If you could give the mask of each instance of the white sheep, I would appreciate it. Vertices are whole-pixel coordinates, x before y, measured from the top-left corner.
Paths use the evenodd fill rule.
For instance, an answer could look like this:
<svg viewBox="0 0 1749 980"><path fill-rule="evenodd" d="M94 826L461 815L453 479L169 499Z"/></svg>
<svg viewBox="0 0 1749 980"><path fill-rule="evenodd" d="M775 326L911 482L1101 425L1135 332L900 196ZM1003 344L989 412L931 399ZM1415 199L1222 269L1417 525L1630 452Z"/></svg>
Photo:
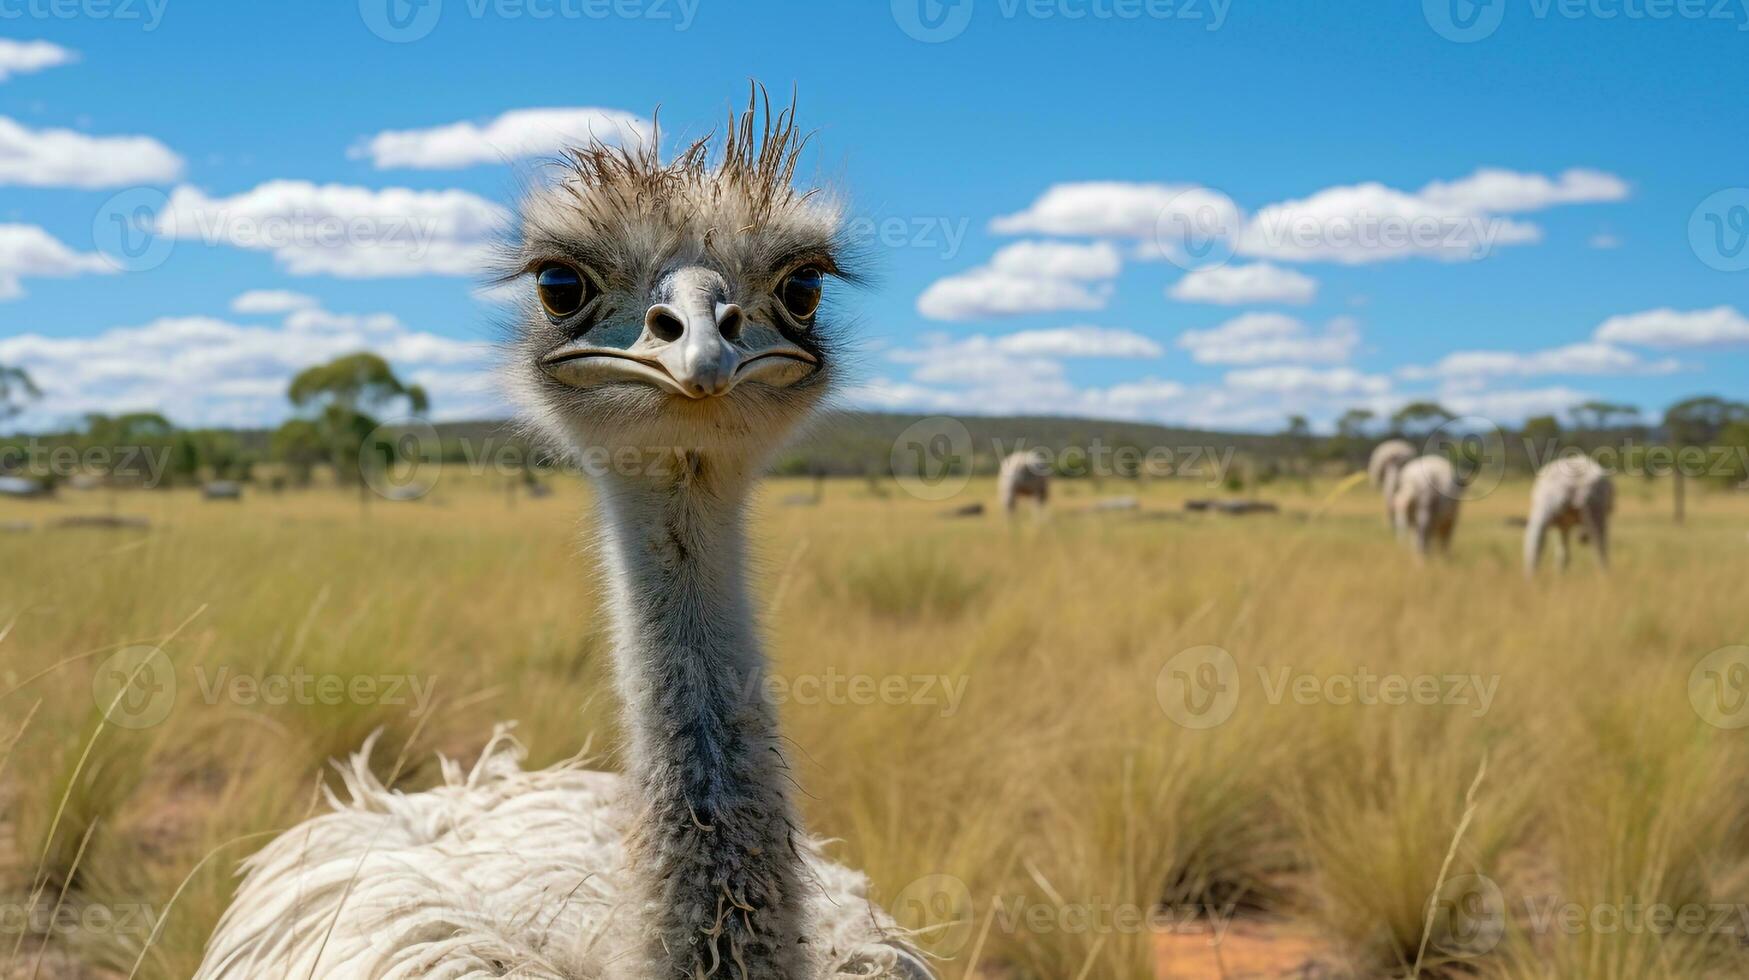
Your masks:
<svg viewBox="0 0 1749 980"><path fill-rule="evenodd" d="M1397 473L1392 501L1392 515L1399 537L1412 532L1417 560L1425 560L1431 542L1437 542L1441 550L1448 553L1458 515L1461 490L1451 463L1445 457L1426 455L1407 461Z"/></svg>
<svg viewBox="0 0 1749 980"><path fill-rule="evenodd" d="M1550 527L1559 530L1559 565L1565 570L1570 560L1569 530L1578 525L1582 544L1588 539L1594 543L1600 565L1608 568L1608 523L1613 509L1614 495L1612 480L1600 464L1586 456L1564 456L1546 465L1538 474L1532 488L1530 514L1526 524L1523 550L1526 575L1533 575L1540 560L1543 538Z"/></svg>
<svg viewBox="0 0 1749 980"><path fill-rule="evenodd" d="M998 491L999 502L1005 513L1013 515L1019 497L1032 497L1041 513L1047 502L1050 482L1049 461L1041 450L1034 449L1014 452L1006 457L999 466Z"/></svg>
<svg viewBox="0 0 1749 980"><path fill-rule="evenodd" d="M1399 473L1403 465L1415 457L1416 451L1412 444L1402 439L1390 439L1376 447L1370 457L1367 470L1370 483L1379 490L1385 503L1387 524L1394 523L1394 498Z"/></svg>

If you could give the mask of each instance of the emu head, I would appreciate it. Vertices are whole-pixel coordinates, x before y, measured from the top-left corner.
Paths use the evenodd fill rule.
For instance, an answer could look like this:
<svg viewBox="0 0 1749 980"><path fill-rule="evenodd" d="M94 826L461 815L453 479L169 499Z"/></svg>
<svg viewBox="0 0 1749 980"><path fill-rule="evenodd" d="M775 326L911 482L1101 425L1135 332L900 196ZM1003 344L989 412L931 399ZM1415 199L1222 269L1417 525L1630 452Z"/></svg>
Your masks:
<svg viewBox="0 0 1749 980"><path fill-rule="evenodd" d="M778 445L832 387L837 349L832 294L840 281L854 281L841 234L841 209L822 195L795 190L791 180L804 139L795 128L793 105L772 116L770 103L756 94L730 129L718 154L707 137L664 163L655 138L625 148L593 144L568 151L557 181L534 189L522 200L516 235L507 245L502 280L520 284L508 366L512 392L533 426L572 449L682 450L732 456L751 465Z"/></svg>

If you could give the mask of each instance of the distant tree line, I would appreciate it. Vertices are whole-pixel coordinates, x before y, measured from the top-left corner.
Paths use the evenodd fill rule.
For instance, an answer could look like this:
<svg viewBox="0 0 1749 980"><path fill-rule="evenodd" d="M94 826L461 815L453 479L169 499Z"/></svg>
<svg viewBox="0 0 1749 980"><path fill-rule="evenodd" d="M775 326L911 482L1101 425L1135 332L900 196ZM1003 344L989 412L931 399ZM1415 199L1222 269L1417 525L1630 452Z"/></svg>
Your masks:
<svg viewBox="0 0 1749 980"><path fill-rule="evenodd" d="M423 417L430 408L424 389L401 379L381 356L361 351L303 370L292 379L285 392L293 414L275 430L180 428L158 413L90 414L72 431L0 437L0 470L30 469L45 447L70 449L91 475L127 482L130 474L105 472L103 462L122 446L151 456L159 483L184 484L214 479L253 480L261 464L272 464L272 480L307 486L319 470L341 485L361 485L362 467L396 450L370 442L386 415ZM1042 448L1060 476L1116 479L1199 475L1217 459L1238 458L1235 488L1282 478L1308 478L1315 472L1359 470L1377 442L1394 437L1433 447L1458 415L1433 401L1414 401L1384 417L1363 407L1341 413L1330 434L1315 434L1307 417L1293 414L1276 433L1229 433L1128 422L1054 417L960 417L951 455L927 463L958 472L992 474L1008 452ZM1704 448L1718 455L1699 477L1736 486L1749 479L1749 404L1707 394L1678 401L1656 419L1646 419L1635 406L1596 400L1575 404L1561 417L1540 414L1499 435L1506 471L1527 474L1559 452L1658 447L1671 451ZM779 475L890 477L915 464L893 448L925 416L847 412L774 461ZM481 422L438 426L438 444L425 450L445 461L481 464L487 456L527 473L553 461L498 424ZM0 424L11 421L42 397L42 391L24 369L0 365ZM1447 450L1459 457L1477 452L1472 443L1453 437ZM1690 472L1677 468L1678 505ZM1455 463L1481 465L1481 460L1458 458Z"/></svg>

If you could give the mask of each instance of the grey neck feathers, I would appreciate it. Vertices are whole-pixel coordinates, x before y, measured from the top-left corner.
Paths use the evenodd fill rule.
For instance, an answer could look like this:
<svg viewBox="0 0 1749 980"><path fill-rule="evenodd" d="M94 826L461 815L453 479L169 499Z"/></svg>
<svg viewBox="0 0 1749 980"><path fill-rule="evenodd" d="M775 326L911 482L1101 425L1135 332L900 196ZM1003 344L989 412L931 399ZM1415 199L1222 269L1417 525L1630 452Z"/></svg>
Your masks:
<svg viewBox="0 0 1749 980"><path fill-rule="evenodd" d="M675 475L661 478L614 476L598 481L602 513L602 551L608 566L618 688L626 706L629 735L628 777L640 815L628 856L644 931L650 938L645 976L661 980L710 976L754 980L801 980L806 957L800 862L794 839L798 832L785 787L788 779L774 712L763 697L765 664L745 584L744 504L751 478L713 459L692 455Z"/></svg>

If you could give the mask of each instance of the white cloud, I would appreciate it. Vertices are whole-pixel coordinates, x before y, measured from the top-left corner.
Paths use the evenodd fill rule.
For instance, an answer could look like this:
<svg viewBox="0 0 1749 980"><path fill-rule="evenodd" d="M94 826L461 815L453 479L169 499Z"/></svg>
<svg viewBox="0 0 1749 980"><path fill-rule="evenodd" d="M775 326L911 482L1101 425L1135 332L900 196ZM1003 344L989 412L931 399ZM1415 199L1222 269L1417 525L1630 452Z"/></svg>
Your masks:
<svg viewBox="0 0 1749 980"><path fill-rule="evenodd" d="M0 116L0 185L47 187L101 188L137 184L160 183L175 179L181 172L184 160L160 142L148 136L94 136L67 129L32 130L8 117Z"/></svg>
<svg viewBox="0 0 1749 980"><path fill-rule="evenodd" d="M1619 236L1606 232L1599 232L1594 234L1587 239L1587 244L1590 248L1605 250L1619 248L1623 243Z"/></svg>
<svg viewBox="0 0 1749 980"><path fill-rule="evenodd" d="M21 279L29 277L62 278L86 274L105 274L117 271L101 254L76 252L40 227L21 224L0 224L0 300L17 298L23 294Z"/></svg>
<svg viewBox="0 0 1749 980"><path fill-rule="evenodd" d="M1453 262L1482 258L1499 246L1539 242L1542 232L1534 225L1426 198L1374 183L1327 188L1305 198L1270 205L1255 213L1240 232L1236 248L1240 254L1292 261L1331 261L1346 264L1361 264L1421 257Z"/></svg>
<svg viewBox="0 0 1749 980"><path fill-rule="evenodd" d="M1680 367L1674 360L1648 361L1634 352L1604 342L1581 342L1548 349L1528 352L1489 350L1458 351L1447 355L1430 368L1405 368L1399 373L1406 378L1474 378L1563 374L1596 375L1615 375L1669 373Z"/></svg>
<svg viewBox="0 0 1749 980"><path fill-rule="evenodd" d="M1598 327L1594 335L1598 341L1634 344L1660 348L1689 348L1749 345L1749 319L1731 306L1719 306L1710 309L1687 311L1664 308L1609 318Z"/></svg>
<svg viewBox="0 0 1749 980"><path fill-rule="evenodd" d="M1069 310L1090 310L1104 308L1111 291L1109 283L1088 282L1113 278L1121 268L1122 260L1115 246L1103 242L1087 244L1021 241L1000 249L987 265L935 281L920 295L916 305L921 314L934 319L963 320L985 317Z"/></svg>
<svg viewBox="0 0 1749 980"><path fill-rule="evenodd" d="M887 357L895 363L913 365L912 382L987 385L998 388L1056 381L1064 376L1063 358L1157 358L1165 353L1159 344L1146 337L1123 329L1083 326L1025 331L1001 336L978 335L953 340L939 334L927 338L923 347L892 350Z"/></svg>
<svg viewBox="0 0 1749 980"><path fill-rule="evenodd" d="M403 188L372 189L337 184L317 185L307 181L277 180L229 197L211 197L189 185L176 188L159 217L159 231L176 237L269 252L293 275L332 275L345 278L371 278L424 275L476 275L488 267L494 240L509 216L501 206L462 190L415 191Z"/></svg>
<svg viewBox="0 0 1749 980"><path fill-rule="evenodd" d="M534 156L556 155L568 147L588 144L592 138L614 144L643 141L652 130L649 121L628 112L596 107L523 109L508 111L482 125L466 121L431 128L380 132L352 149L350 156L370 158L378 169L401 167L427 169L452 169Z"/></svg>
<svg viewBox="0 0 1749 980"><path fill-rule="evenodd" d="M1237 214L1236 206L1224 194L1198 185L1102 181L1055 184L1023 211L995 218L990 223L990 230L1002 234L1037 233L1054 235L1151 239L1162 221L1174 216L1196 221L1195 228L1210 220L1226 228L1232 224L1221 219Z"/></svg>
<svg viewBox="0 0 1749 980"><path fill-rule="evenodd" d="M276 326L246 326L207 316L163 317L140 326L120 327L89 337L50 337L33 333L0 339L0 362L25 367L45 393L24 424L51 425L88 412L160 411L181 425L270 425L284 418L291 410L284 394L292 376L301 369L354 351L371 350L382 354L404 378L433 381L433 413L445 419L502 413L502 406L491 400L483 401L490 347L413 330L386 314L358 315L303 309Z"/></svg>
<svg viewBox="0 0 1749 980"><path fill-rule="evenodd" d="M1279 365L1228 372L1224 378L1228 385L1238 390L1267 392L1279 395L1346 396L1382 395L1390 391L1392 386L1389 378L1363 373L1347 367L1319 369L1295 365Z"/></svg>
<svg viewBox="0 0 1749 980"><path fill-rule="evenodd" d="M1433 181L1417 191L1400 190L1375 182L1329 187L1302 198L1266 205L1247 218L1227 195L1207 187L1161 183L1079 182L1055 184L1024 210L994 219L989 226L996 232L1127 238L1139 241L1138 258L1181 257L1169 254L1187 237L1201 244L1220 243L1244 256L1291 261L1328 261L1357 264L1421 257L1450 261L1479 259L1500 247L1540 241L1542 232L1536 225L1505 216L1562 205L1622 200L1630 189L1618 176L1575 167L1554 177L1487 167L1455 181Z"/></svg>
<svg viewBox="0 0 1749 980"><path fill-rule="evenodd" d="M0 82L4 82L16 75L28 74L50 68L68 64L76 60L76 53L46 41L38 40L23 42L0 37Z"/></svg>
<svg viewBox="0 0 1749 980"><path fill-rule="evenodd" d="M1122 261L1117 249L1108 243L1081 244L1041 241L1020 241L1004 247L993 256L988 267L997 272L1007 275L1079 280L1101 279L1115 277L1121 269Z"/></svg>
<svg viewBox="0 0 1749 980"><path fill-rule="evenodd" d="M1314 332L1296 317L1273 313L1245 313L1211 329L1185 331L1179 336L1178 345L1190 352L1194 361L1206 364L1252 365L1271 363L1339 363L1347 360L1360 342L1359 328L1351 318L1341 317L1331 320L1321 332Z"/></svg>
<svg viewBox="0 0 1749 980"><path fill-rule="evenodd" d="M1614 175L1592 169L1570 168L1553 179L1541 174L1515 172L1498 168L1483 168L1466 178L1451 182L1434 181L1422 189L1419 196L1426 201L1473 213L1507 213L1539 210L1557 205L1617 201L1625 199L1630 192L1627 183Z"/></svg>
<svg viewBox="0 0 1749 980"><path fill-rule="evenodd" d="M1168 289L1168 296L1181 301L1231 305L1260 303L1306 304L1315 299L1318 282L1309 276L1265 262L1246 265L1225 265L1191 271Z"/></svg>
<svg viewBox="0 0 1749 980"><path fill-rule="evenodd" d="M317 307L319 303L316 298L307 294L285 290L251 290L241 294L232 300L230 307L232 312L244 314L276 314Z"/></svg>
<svg viewBox="0 0 1749 980"><path fill-rule="evenodd" d="M1565 413L1574 405L1597 398L1595 394L1561 386L1533 389L1491 390L1464 391L1447 389L1437 398L1440 404L1459 415L1483 417L1499 424L1517 424L1529 416Z"/></svg>
<svg viewBox="0 0 1749 980"><path fill-rule="evenodd" d="M1161 345L1149 338L1128 330L1082 325L1071 327L1025 331L996 338L994 343L1000 349L1011 353L1066 357L1158 358L1165 353Z"/></svg>

